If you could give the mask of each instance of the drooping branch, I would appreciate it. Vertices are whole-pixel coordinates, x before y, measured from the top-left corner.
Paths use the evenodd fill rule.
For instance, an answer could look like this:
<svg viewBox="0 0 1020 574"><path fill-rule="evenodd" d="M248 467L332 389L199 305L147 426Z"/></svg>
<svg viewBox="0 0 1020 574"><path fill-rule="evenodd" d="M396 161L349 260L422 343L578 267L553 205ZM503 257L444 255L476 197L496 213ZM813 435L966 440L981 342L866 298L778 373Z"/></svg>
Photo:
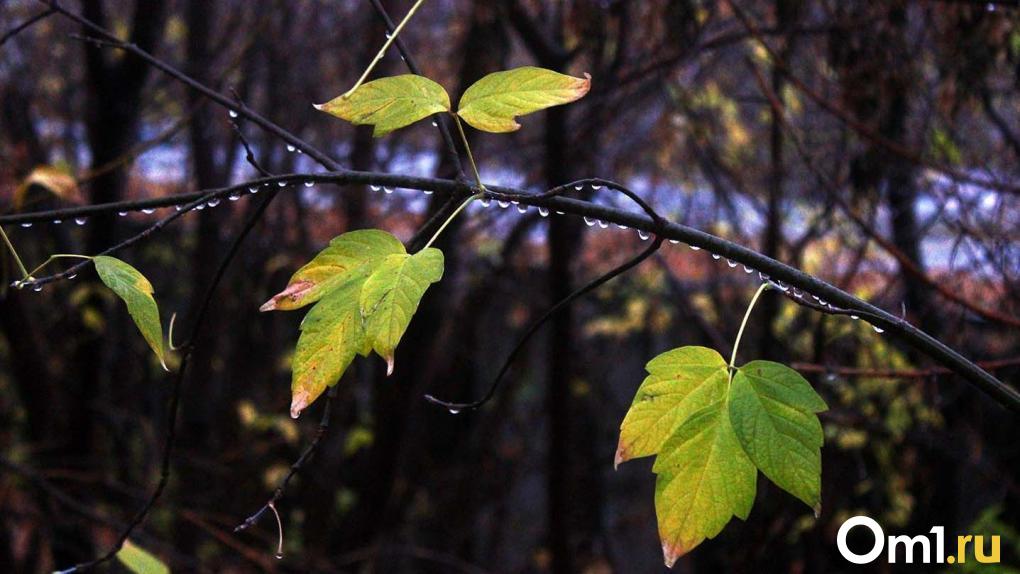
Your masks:
<svg viewBox="0 0 1020 574"><path fill-rule="evenodd" d="M140 508L107 552L99 557L64 570L59 574L68 574L87 570L113 559L134 531L145 519L161 497L169 481L172 456L176 439L178 415L188 364L200 335L214 297L227 270L239 251L241 246L277 195L277 190L273 190L264 199L248 219L224 256L204 296L189 337L182 349L181 360L175 376L167 417L167 427L164 439L159 481L144 505Z"/></svg>

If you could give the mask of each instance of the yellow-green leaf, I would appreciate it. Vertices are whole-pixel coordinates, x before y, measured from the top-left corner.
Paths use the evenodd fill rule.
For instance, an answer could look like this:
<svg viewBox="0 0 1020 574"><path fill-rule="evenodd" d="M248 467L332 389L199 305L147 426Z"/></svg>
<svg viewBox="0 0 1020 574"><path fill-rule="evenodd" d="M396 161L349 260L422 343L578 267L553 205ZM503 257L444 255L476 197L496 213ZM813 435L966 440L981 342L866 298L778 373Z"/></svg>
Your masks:
<svg viewBox="0 0 1020 574"><path fill-rule="evenodd" d="M387 256L365 283L360 296L361 313L366 319L366 334L374 350L387 361L389 375L394 369L394 352L399 342L429 285L440 280L443 274L444 260L442 252L434 248L427 248L413 255L402 254Z"/></svg>
<svg viewBox="0 0 1020 574"><path fill-rule="evenodd" d="M827 406L810 385L799 373L782 364L766 361L753 361L737 369L730 392L729 411L737 437L748 456L769 479L807 504L817 512L820 504L821 447L823 443L823 432L816 413L826 410Z"/></svg>
<svg viewBox="0 0 1020 574"><path fill-rule="evenodd" d="M359 270L363 271L378 263L387 255L406 253L403 244L391 234L380 230L358 230L338 236L310 262L299 269L291 278L286 288L261 306L260 311L285 310L294 310L315 302L337 287L358 276Z"/></svg>
<svg viewBox="0 0 1020 574"><path fill-rule="evenodd" d="M107 256L97 256L93 260L100 279L126 303L129 313L148 344L166 370L162 331L158 308L153 296L152 284L138 271L130 265L118 259Z"/></svg>
<svg viewBox="0 0 1020 574"><path fill-rule="evenodd" d="M693 412L722 399L726 392L728 377L727 365L722 356L714 350L703 347L689 346L671 350L656 357L645 366L649 374L639 388L632 404L621 426L621 433L615 459L615 466L630 459L657 454L662 445Z"/></svg>
<svg viewBox="0 0 1020 574"><path fill-rule="evenodd" d="M382 78L361 85L353 93L342 95L324 104L315 105L317 109L321 110L357 125L374 125L374 137L381 136L437 113L450 111L450 102L448 94L442 86L428 78L411 74L397 76Z"/></svg>
<svg viewBox="0 0 1020 574"><path fill-rule="evenodd" d="M135 574L170 574L170 570L164 562L145 550L135 545L128 539L123 545L116 555L117 560L123 564L128 570Z"/></svg>
<svg viewBox="0 0 1020 574"><path fill-rule="evenodd" d="M29 189L34 185L41 187L60 199L67 200L74 199L78 191L77 181L72 173L67 169L61 167L48 165L40 165L35 168L22 182L15 191L13 202L16 209L20 209L24 206Z"/></svg>
<svg viewBox="0 0 1020 574"><path fill-rule="evenodd" d="M663 445L652 470L657 474L655 505L665 564L670 568L679 557L687 553L707 538L714 538L734 515L745 520L751 509L755 496L756 469L742 449L733 431L724 401L718 401L691 414Z"/></svg>
<svg viewBox="0 0 1020 574"><path fill-rule="evenodd" d="M362 270L361 278L348 281L328 294L314 306L301 323L301 331L292 362L292 393L291 416L297 418L304 409L315 400L329 387L337 383L357 354L362 351L367 352L363 322L359 307L359 296L366 274Z"/></svg>
<svg viewBox="0 0 1020 574"><path fill-rule="evenodd" d="M572 102L582 97L589 91L591 78L587 73L584 78L578 78L537 67L521 67L515 69L489 74L468 88L461 99L457 114L469 124L479 130L496 133L511 132L521 128L514 118L554 106Z"/></svg>

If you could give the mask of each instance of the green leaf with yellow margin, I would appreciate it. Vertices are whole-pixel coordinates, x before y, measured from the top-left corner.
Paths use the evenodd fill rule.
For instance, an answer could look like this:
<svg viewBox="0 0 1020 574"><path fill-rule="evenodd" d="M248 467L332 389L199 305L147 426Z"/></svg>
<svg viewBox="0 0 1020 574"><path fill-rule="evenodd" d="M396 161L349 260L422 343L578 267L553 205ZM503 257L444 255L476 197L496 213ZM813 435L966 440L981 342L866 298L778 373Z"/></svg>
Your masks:
<svg viewBox="0 0 1020 574"><path fill-rule="evenodd" d="M403 244L391 234L380 230L371 229L348 232L337 237L311 261L294 273L285 289L261 306L260 311L287 310L294 310L315 302L334 289L357 276L359 271L377 264L387 255L406 253Z"/></svg>
<svg viewBox="0 0 1020 574"><path fill-rule="evenodd" d="M615 466L630 459L658 454L662 445L693 412L720 400L725 396L728 380L727 364L717 351L705 347L689 346L671 350L659 355L645 366L649 374L638 389L633 402L621 426L621 433L615 459Z"/></svg>
<svg viewBox="0 0 1020 574"><path fill-rule="evenodd" d="M513 132L522 127L514 118L547 108L572 102L584 96L590 89L591 77L586 73L584 78L577 78L550 70L536 67L522 67L487 75L468 88L461 98L457 114L470 125L482 131L497 133Z"/></svg>
<svg viewBox="0 0 1020 574"><path fill-rule="evenodd" d="M819 511L822 431L816 414L828 407L802 376L782 364L754 360L732 373L719 353L703 347L685 347L665 352L648 363L648 377L644 380L624 421L616 457L617 463L641 456L657 455L653 470L657 475L655 503L665 561L668 567L707 538L715 537L734 515L745 520L754 501L757 467L773 482Z"/></svg>
<svg viewBox="0 0 1020 574"><path fill-rule="evenodd" d="M145 550L135 545L130 540L126 540L123 545L116 555L117 560L123 564L129 571L135 574L170 574L170 570L167 565L158 558Z"/></svg>
<svg viewBox="0 0 1020 574"><path fill-rule="evenodd" d="M96 256L93 260L99 276L103 283L112 290L126 303L129 313L148 344L160 361L164 369L170 370L166 367L162 330L158 307L153 297L153 286L142 274L129 264L110 256Z"/></svg>
<svg viewBox="0 0 1020 574"><path fill-rule="evenodd" d="M398 344L428 287L442 278L444 267L444 258L442 252L434 248L427 248L413 255L389 255L367 280L361 292L360 303L361 313L366 319L366 333L374 350L387 361L387 374L392 374L394 366L394 352Z"/></svg>
<svg viewBox="0 0 1020 574"><path fill-rule="evenodd" d="M734 515L746 520L755 499L756 469L741 447L733 431L725 401L718 401L693 413L663 445L652 469L657 474L655 504L665 564L670 568L681 557L706 539L715 537Z"/></svg>
<svg viewBox="0 0 1020 574"><path fill-rule="evenodd" d="M433 114L450 111L451 106L449 96L443 87L430 79L412 74L406 74L378 79L359 86L353 93L342 95L324 104L316 104L316 108L357 125L374 125L374 137L379 137L420 120Z"/></svg>
<svg viewBox="0 0 1020 574"><path fill-rule="evenodd" d="M734 376L730 393L729 412L736 434L746 453L759 469L773 482L806 503L817 513L820 508L821 447L823 443L823 431L816 413L827 410L827 405L804 378L794 370L784 365L768 361L752 361L739 368Z"/></svg>

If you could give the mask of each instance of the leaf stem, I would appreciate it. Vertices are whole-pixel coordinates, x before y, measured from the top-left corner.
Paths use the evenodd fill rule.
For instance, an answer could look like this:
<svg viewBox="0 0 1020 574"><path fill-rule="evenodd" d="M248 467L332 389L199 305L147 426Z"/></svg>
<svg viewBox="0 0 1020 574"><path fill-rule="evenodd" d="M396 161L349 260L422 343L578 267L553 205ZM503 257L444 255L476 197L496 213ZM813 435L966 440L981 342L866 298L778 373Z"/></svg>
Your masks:
<svg viewBox="0 0 1020 574"><path fill-rule="evenodd" d="M461 121L459 116L454 112L450 112L453 117L466 152L478 185L483 193L486 189L481 180L480 175Z"/></svg>
<svg viewBox="0 0 1020 574"><path fill-rule="evenodd" d="M770 283L765 282L761 285L755 293L749 304L742 321L735 341L729 365L730 374L731 380L733 371L736 368L735 363L740 343L747 323L751 313L757 301L764 291L770 287Z"/></svg>
<svg viewBox="0 0 1020 574"><path fill-rule="evenodd" d="M353 87L342 95L343 98L347 98L364 83L369 75L388 50L402 30L418 9L424 2L424 0L417 0L405 16L389 36L387 40L369 65Z"/></svg>
<svg viewBox="0 0 1020 574"><path fill-rule="evenodd" d="M13 256L22 274L24 279L28 279L30 275L12 243L3 229L0 225L0 236Z"/></svg>
<svg viewBox="0 0 1020 574"><path fill-rule="evenodd" d="M423 250L429 248L438 238L441 234L448 226L469 204L478 199L484 198L484 192L479 192L467 198L443 223L424 247Z"/></svg>
<svg viewBox="0 0 1020 574"><path fill-rule="evenodd" d="M30 279L36 273L54 261L61 259L76 259L93 260L95 257L75 254L55 254L50 256L47 260L38 266L30 272L26 274L26 280Z"/></svg>

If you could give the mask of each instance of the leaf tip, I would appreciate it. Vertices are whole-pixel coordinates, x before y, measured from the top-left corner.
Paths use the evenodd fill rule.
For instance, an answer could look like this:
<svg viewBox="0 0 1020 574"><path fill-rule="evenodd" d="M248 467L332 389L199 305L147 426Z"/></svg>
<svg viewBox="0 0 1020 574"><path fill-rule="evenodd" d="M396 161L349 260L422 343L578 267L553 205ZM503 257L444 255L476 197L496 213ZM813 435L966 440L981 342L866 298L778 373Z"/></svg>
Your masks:
<svg viewBox="0 0 1020 574"><path fill-rule="evenodd" d="M664 558L664 563L667 568L672 568L678 559L686 553L684 549L676 545L664 542L662 546Z"/></svg>
<svg viewBox="0 0 1020 574"><path fill-rule="evenodd" d="M628 460L627 454L625 446L621 443L618 448L615 454L614 461L614 470L618 469L619 465Z"/></svg>
<svg viewBox="0 0 1020 574"><path fill-rule="evenodd" d="M391 354L385 357L387 365L387 377L391 376L394 370L395 365L395 361L394 356Z"/></svg>
<svg viewBox="0 0 1020 574"><path fill-rule="evenodd" d="M290 414L293 419L298 419L301 413L309 404L312 396L308 393L303 391L302 392L298 392L293 395L292 401L290 409Z"/></svg>
<svg viewBox="0 0 1020 574"><path fill-rule="evenodd" d="M315 286L315 282L304 280L292 282L281 292L275 295L260 307L260 312L266 312L280 309L285 310L292 307L287 307L287 303L299 306L301 298L307 295Z"/></svg>

